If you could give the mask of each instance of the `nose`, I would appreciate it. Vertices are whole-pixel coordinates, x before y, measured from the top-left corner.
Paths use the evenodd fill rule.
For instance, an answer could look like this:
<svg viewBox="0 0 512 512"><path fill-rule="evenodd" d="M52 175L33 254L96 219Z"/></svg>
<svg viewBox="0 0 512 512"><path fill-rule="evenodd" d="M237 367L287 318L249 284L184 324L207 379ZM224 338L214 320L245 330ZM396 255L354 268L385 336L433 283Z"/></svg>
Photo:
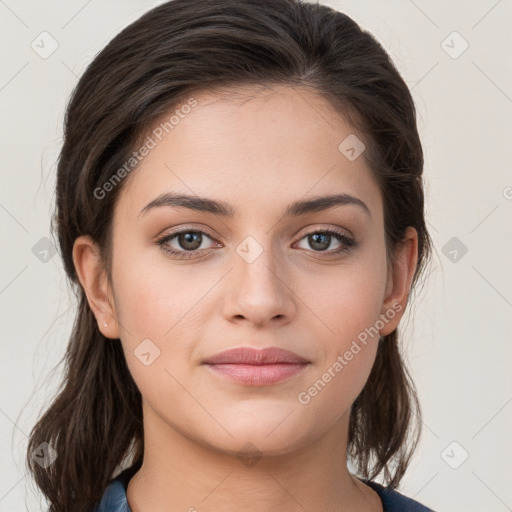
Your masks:
<svg viewBox="0 0 512 512"><path fill-rule="evenodd" d="M242 243L233 255L233 267L224 284L224 312L225 318L231 321L238 321L247 320L260 328L270 322L282 324L290 322L296 313L298 298L293 290L294 286L291 272L287 271L285 262L275 254L269 246L249 240L246 244Z"/></svg>

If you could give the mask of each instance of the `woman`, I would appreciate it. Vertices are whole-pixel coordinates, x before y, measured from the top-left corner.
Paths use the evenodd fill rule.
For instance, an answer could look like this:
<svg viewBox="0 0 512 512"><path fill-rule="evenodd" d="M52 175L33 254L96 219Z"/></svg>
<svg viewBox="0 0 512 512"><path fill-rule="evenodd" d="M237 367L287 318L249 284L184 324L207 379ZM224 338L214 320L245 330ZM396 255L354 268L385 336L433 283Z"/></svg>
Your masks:
<svg viewBox="0 0 512 512"><path fill-rule="evenodd" d="M397 491L419 438L421 418L414 387L399 352L398 324L430 255L431 242L425 223L422 181L423 157L411 94L381 45L347 16L325 6L292 0L174 0L154 8L121 32L96 57L78 83L67 108L64 142L58 165L55 225L66 272L78 292L79 306L66 357L67 367L62 390L32 430L27 458L32 475L49 502L51 511L278 510L422 511L431 510ZM382 472L386 486L373 481Z"/></svg>

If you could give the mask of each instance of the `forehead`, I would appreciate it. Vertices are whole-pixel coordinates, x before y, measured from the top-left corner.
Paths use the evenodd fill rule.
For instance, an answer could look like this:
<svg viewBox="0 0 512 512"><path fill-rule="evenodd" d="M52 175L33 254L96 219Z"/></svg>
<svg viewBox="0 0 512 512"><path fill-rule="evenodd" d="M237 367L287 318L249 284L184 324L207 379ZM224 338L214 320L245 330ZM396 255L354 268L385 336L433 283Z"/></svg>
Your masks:
<svg viewBox="0 0 512 512"><path fill-rule="evenodd" d="M119 201L120 207L139 212L146 204L160 194L170 191L221 199L234 205L239 212L251 207L267 208L273 205L288 204L301 198L336 193L344 193L356 196L377 212L382 208L379 188L362 154L357 159L349 159L342 150L353 137L362 139L326 99L309 89L289 86L253 87L200 91L185 97L157 120L145 136L153 140L152 147L128 178ZM184 108L191 98L196 102L194 108ZM174 114L173 123L169 122Z"/></svg>

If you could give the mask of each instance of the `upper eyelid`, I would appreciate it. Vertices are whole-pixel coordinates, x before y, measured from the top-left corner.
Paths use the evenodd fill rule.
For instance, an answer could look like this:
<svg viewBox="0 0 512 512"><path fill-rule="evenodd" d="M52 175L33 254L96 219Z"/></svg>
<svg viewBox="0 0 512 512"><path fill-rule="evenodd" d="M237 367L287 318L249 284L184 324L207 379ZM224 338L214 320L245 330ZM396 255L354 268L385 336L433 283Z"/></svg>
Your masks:
<svg viewBox="0 0 512 512"><path fill-rule="evenodd" d="M219 243L216 239L217 235L211 234L206 228L202 228L190 226L184 226L164 235L156 237L159 240L172 239L176 236L182 233L193 232L199 232L207 236L214 241ZM317 227L312 227L302 234L298 240L298 241L312 233L321 232L335 232L342 231L345 236L355 241L355 239L351 232L345 228L332 226L328 227L324 226L315 226Z"/></svg>

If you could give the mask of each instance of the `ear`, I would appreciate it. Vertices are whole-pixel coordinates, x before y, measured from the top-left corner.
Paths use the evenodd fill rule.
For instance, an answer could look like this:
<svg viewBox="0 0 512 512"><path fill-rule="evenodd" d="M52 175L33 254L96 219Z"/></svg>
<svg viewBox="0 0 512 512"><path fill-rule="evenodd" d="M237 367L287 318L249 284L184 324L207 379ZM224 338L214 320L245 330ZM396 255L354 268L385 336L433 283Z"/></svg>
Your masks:
<svg viewBox="0 0 512 512"><path fill-rule="evenodd" d="M99 329L105 337L114 339L119 337L119 332L114 304L106 273L102 264L99 250L97 246L89 235L84 235L77 238L74 243L72 256L79 280L87 297L88 303L96 318Z"/></svg>
<svg viewBox="0 0 512 512"><path fill-rule="evenodd" d="M404 313L417 264L418 250L418 235L415 228L408 226L402 240L396 251L396 260L389 269L385 295L381 311L381 315L385 315L387 321L382 329L380 329L380 335L384 336L394 331L397 327ZM391 319L390 311L394 311L394 315Z"/></svg>

